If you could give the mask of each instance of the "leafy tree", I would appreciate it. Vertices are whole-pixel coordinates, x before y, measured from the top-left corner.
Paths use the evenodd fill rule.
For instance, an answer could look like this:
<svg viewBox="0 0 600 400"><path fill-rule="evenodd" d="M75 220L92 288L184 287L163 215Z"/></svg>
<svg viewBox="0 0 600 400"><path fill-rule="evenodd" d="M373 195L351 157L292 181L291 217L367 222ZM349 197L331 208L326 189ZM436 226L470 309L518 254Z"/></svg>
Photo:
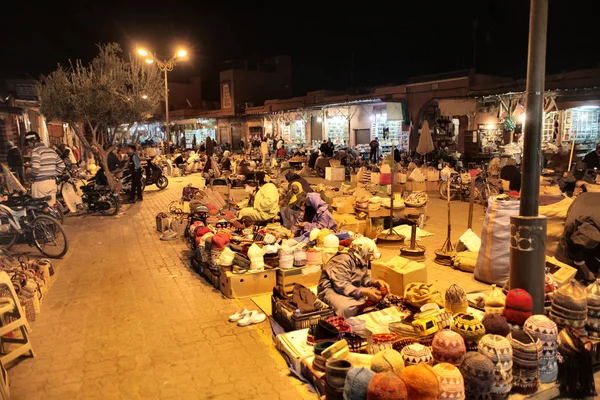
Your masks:
<svg viewBox="0 0 600 400"><path fill-rule="evenodd" d="M49 119L69 123L85 147L93 152L96 148L100 164L106 173L112 187L117 187L117 182L108 169L106 160L108 155L126 136L135 122L140 122L151 117L162 99L164 83L159 69L130 54L128 60L122 59L120 46L116 42L102 45L98 45L99 53L89 64L85 65L79 60L69 62L69 67L58 66L57 70L46 76L42 76L38 86L41 103L41 112Z"/></svg>

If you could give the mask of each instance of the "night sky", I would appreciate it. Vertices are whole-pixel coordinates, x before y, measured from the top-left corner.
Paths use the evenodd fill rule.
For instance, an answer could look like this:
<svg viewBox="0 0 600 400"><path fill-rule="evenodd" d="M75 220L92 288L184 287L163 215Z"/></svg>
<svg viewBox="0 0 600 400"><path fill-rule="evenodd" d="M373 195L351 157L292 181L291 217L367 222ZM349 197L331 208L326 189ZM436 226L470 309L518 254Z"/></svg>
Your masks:
<svg viewBox="0 0 600 400"><path fill-rule="evenodd" d="M478 72L524 78L526 69L529 9L528 0L420 1L269 2L237 1L186 2L124 1L118 2L108 1L38 2L11 2L12 18L5 7L0 29L3 39L0 48L0 78L36 77L52 71L59 64L78 58L87 61L96 54L95 43L116 41L128 52L133 52L137 44L143 44L167 58L179 43L191 52L190 60L177 66L171 80L182 80L190 76L203 76L203 97L218 99L218 72L222 62L234 58L259 59L279 54L290 54L293 61L293 87L295 95L318 89L341 89L405 82L408 77L469 68L475 63ZM547 73L554 73L581 68L600 67L598 22L592 1L550 0ZM474 42L476 50L475 61L473 55Z"/></svg>

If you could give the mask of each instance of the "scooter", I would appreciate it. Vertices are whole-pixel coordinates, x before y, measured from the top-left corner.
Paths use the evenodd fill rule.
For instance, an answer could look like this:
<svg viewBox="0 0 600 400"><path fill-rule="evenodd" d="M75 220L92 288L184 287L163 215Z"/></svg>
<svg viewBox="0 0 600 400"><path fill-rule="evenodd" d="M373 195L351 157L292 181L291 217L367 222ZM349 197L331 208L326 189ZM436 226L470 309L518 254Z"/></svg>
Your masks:
<svg viewBox="0 0 600 400"><path fill-rule="evenodd" d="M169 183L168 179L163 173L162 168L154 163L150 159L146 163L144 170L145 176L143 179L144 181L144 186L154 184L161 190L165 189Z"/></svg>
<svg viewBox="0 0 600 400"><path fill-rule="evenodd" d="M117 214L121 205L118 196L110 187L97 185L94 178L83 185L67 176L62 178L57 195L57 201L62 205L66 212L76 213L81 212L91 213L98 212L103 215L111 216Z"/></svg>

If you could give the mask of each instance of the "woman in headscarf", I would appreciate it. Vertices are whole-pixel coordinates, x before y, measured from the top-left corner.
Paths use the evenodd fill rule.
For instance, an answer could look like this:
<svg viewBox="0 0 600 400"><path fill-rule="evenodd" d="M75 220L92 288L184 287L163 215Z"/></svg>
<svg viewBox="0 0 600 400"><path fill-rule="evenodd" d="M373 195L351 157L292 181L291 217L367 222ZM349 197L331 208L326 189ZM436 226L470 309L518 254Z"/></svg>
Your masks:
<svg viewBox="0 0 600 400"><path fill-rule="evenodd" d="M221 160L221 169L224 171L231 171L231 167L230 152L227 150L223 152L223 156Z"/></svg>
<svg viewBox="0 0 600 400"><path fill-rule="evenodd" d="M299 182L302 186L302 190L306 193L310 193L313 192L313 191L309 184L307 180L303 178L297 173L293 171L289 171L285 176L285 177L289 184L291 184L295 182Z"/></svg>
<svg viewBox="0 0 600 400"><path fill-rule="evenodd" d="M252 206L241 208L238 213L238 218L241 219L246 217L256 222L261 221L266 221L275 217L279 212L279 193L277 187L267 179L267 177L263 171L258 171L255 175L257 183L257 189L253 197Z"/></svg>
<svg viewBox="0 0 600 400"><path fill-rule="evenodd" d="M311 230L315 228L321 229L326 228L334 230L338 227L330 212L328 204L322 199L320 193L307 193L305 204L306 205L303 220L302 222L298 222L297 236L310 233Z"/></svg>
<svg viewBox="0 0 600 400"><path fill-rule="evenodd" d="M300 182L297 181L290 183L290 187L281 205L280 212L283 226L290 230L294 229L298 220L302 218L307 193L304 191Z"/></svg>

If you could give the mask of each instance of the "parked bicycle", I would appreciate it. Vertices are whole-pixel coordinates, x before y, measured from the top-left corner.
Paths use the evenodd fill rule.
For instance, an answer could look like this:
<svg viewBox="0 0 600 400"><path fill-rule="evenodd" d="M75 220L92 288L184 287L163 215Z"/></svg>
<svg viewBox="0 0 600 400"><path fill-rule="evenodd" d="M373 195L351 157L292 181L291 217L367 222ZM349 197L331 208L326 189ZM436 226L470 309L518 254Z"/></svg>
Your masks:
<svg viewBox="0 0 600 400"><path fill-rule="evenodd" d="M9 249L20 240L31 246L35 246L43 255L53 258L61 258L68 252L68 240L60 223L55 219L41 212L48 207L47 201L51 198L49 197L39 199L27 198L25 195L20 205L14 205L0 204L0 248L5 249Z"/></svg>
<svg viewBox="0 0 600 400"><path fill-rule="evenodd" d="M457 199L466 200L470 198L470 192L471 188L470 181L462 177L467 173L464 170L459 173L455 173L451 174L447 181L440 181L439 190L440 198L447 201L448 195L448 185L450 185L450 199L453 200ZM487 205L488 197L500 195L500 190L498 186L491 182L489 174L482 170L475 178L469 178L471 179L475 179L474 200L485 206Z"/></svg>

